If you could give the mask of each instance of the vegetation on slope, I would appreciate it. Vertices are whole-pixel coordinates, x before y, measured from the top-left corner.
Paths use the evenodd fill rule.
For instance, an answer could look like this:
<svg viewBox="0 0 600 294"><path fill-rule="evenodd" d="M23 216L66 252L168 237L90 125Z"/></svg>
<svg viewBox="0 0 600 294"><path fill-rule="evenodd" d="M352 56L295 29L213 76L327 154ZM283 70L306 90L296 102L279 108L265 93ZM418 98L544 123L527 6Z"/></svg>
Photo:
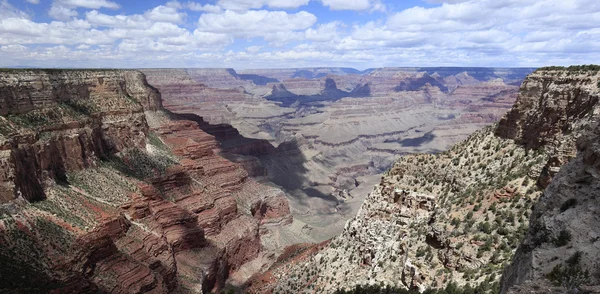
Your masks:
<svg viewBox="0 0 600 294"><path fill-rule="evenodd" d="M372 285L357 285L354 289L348 290L337 290L334 294L468 294L491 293L499 293L498 285L497 283L489 284L483 284L475 288L473 288L468 285L462 288L453 283L449 283L444 289L429 289L421 293L421 292L414 290L409 290L390 286Z"/></svg>
<svg viewBox="0 0 600 294"><path fill-rule="evenodd" d="M588 64L590 65L575 65L566 67L562 66L552 66L542 67L537 70L540 71L551 71L549 70L558 71L566 71L564 70L571 72L587 72L594 73L600 71L600 65Z"/></svg>

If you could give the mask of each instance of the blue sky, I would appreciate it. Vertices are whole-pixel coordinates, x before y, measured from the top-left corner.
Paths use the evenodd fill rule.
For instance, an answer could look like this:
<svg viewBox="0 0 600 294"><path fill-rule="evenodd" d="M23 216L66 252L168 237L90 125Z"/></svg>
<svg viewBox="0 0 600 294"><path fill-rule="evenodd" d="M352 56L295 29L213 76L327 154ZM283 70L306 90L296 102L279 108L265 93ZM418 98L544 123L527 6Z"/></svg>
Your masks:
<svg viewBox="0 0 600 294"><path fill-rule="evenodd" d="M594 0L304 0L211 0L207 1L123 0L0 0L0 66L79 67L204 67L267 68L330 66L345 66L359 69L388 66L498 66L503 67L584 64L597 62L600 58L600 1Z"/></svg>

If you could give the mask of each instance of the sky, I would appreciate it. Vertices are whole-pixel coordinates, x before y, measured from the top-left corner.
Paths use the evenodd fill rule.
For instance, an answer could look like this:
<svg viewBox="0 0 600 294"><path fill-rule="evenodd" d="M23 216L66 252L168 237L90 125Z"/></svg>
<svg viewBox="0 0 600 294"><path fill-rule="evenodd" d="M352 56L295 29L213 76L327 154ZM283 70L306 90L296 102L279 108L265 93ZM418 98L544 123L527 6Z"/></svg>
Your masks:
<svg viewBox="0 0 600 294"><path fill-rule="evenodd" d="M209 0L205 1L125 0L0 0L0 66L137 68L158 67L232 67L238 69L308 67L353 67L359 69L401 66L420 66L529 67L600 63L600 1L596 0Z"/></svg>

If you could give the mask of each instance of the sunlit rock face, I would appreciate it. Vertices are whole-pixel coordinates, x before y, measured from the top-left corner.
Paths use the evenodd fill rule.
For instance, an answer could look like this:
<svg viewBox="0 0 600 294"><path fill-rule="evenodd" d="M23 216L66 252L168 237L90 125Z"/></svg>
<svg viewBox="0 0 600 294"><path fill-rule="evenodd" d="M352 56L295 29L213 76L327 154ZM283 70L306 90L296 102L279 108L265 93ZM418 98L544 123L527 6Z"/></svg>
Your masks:
<svg viewBox="0 0 600 294"><path fill-rule="evenodd" d="M304 240L301 232L292 233L289 224L293 221L283 190L250 179L248 170L254 170L254 176L265 175L264 167L251 158L234 162L218 154L221 146L215 137L235 137L240 134L228 125L211 126L196 116L180 116L164 110L160 92L146 82L146 76L138 71L106 70L8 70L0 72L1 121L0 140L0 256L3 266L0 272L0 291L36 293L53 291L64 292L163 293L175 291L200 292L219 291L227 282L241 285L251 276L275 261L282 248L291 243L280 235L295 235L294 243ZM240 152L250 152L245 146ZM264 148L258 143L254 149Z"/></svg>

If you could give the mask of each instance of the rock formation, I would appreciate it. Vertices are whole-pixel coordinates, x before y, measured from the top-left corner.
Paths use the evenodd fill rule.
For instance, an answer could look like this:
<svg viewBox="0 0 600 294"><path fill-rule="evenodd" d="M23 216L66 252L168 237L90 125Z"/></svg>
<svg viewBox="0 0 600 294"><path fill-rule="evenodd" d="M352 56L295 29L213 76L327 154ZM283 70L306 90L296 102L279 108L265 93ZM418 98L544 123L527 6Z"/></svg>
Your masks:
<svg viewBox="0 0 600 294"><path fill-rule="evenodd" d="M0 220L0 256L3 266L0 270L0 292L40 292L57 291L62 293L101 292L128 293L204 292L221 289L228 280L239 284L274 261L280 250L275 244L281 245L280 234L290 234L283 226L292 222L287 201L281 190L253 181L243 165L217 155L220 143L214 137L201 129L201 118L186 118L164 111L160 93L146 82L145 75L137 71L105 70L9 70L0 72L1 141Z"/></svg>
<svg viewBox="0 0 600 294"><path fill-rule="evenodd" d="M545 100L530 104L533 109L562 114L548 117L555 128L534 120L527 125L517 125L509 134L530 145L544 144L547 140L545 136L531 136L529 132L548 135L563 131L583 134L576 139L567 135L551 143L567 143L570 148L574 143L578 152L577 157L564 165L554 177L542 196L534 206L528 230L509 267L505 269L501 286L502 293L560 293L581 291L596 293L600 293L600 235L598 210L600 206L599 197L599 178L598 178L600 151L598 144L600 137L600 126L597 121L600 109L596 104L600 95L600 84L595 84L598 80L598 74L590 75L584 79L580 78L586 73L578 71L555 70L547 72L554 75L554 83L537 83L550 89L550 95L563 96L566 103L551 104ZM562 156L556 156L549 169L560 167L561 163L568 161ZM582 90L572 96L565 89L569 85L578 85ZM518 105L507 119L530 110ZM573 126L569 125L564 117L583 121ZM591 120L590 124L583 122Z"/></svg>
<svg viewBox="0 0 600 294"><path fill-rule="evenodd" d="M339 68L243 70L238 73L232 70L144 70L148 77L149 83L161 91L166 108L176 113L197 114L212 124L227 123L236 128L243 137L269 141L274 146L283 145L268 155L245 153L243 158L233 155L238 152L232 148L228 158L238 158L254 174L265 168L270 180L285 189L297 220L305 222L316 239L325 240L340 233L346 221L356 214L367 193L378 180L378 175L391 167L396 156L417 152L440 152L460 141L476 130L498 121L513 104L518 92L517 85L531 69L423 68L387 68L362 71ZM258 146L253 141L230 140L223 144L248 151L256 148L242 145ZM240 74L266 77L278 81L258 84L242 79Z"/></svg>
<svg viewBox="0 0 600 294"><path fill-rule="evenodd" d="M598 212L599 207L598 196L599 187L598 174L598 160L600 153L597 142L600 138L599 126L597 124L577 140L578 156L561 168L533 209L528 232L518 249L510 266L504 270L501 287L502 293L549 293L553 292L562 293L581 290L596 293L600 292L600 239Z"/></svg>
<svg viewBox="0 0 600 294"><path fill-rule="evenodd" d="M566 176L553 181L554 171L575 156L575 141L586 130L596 128L598 117L599 73L583 68L568 70L541 69L530 75L523 84L515 106L499 123L477 132L448 151L435 155L410 155L400 158L384 176L362 205L356 217L348 221L341 235L335 238L323 249L308 255L303 260L272 270L271 289L278 292L332 292L339 288L351 288L355 285L380 284L419 290L443 287L450 282L473 286L491 286L499 280L505 262L510 261L526 232L530 232L504 279L503 287L542 277L560 263L574 254L582 267L592 268L597 259L598 249L595 242L597 217L594 209L594 136L583 136L579 145L584 155L565 168ZM575 245L557 248L549 242L572 238L579 240ZM530 209L539 198L540 203L531 214ZM548 190L540 197L542 189L551 182ZM540 234L548 238L535 244ZM582 189L580 195L574 196L576 189ZM573 217L579 210L581 217Z"/></svg>

